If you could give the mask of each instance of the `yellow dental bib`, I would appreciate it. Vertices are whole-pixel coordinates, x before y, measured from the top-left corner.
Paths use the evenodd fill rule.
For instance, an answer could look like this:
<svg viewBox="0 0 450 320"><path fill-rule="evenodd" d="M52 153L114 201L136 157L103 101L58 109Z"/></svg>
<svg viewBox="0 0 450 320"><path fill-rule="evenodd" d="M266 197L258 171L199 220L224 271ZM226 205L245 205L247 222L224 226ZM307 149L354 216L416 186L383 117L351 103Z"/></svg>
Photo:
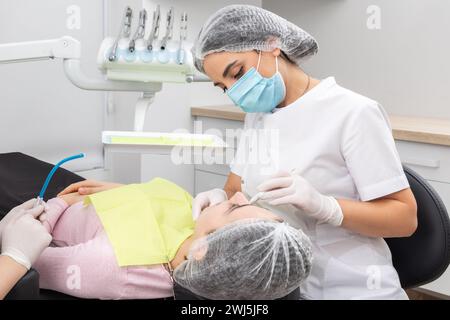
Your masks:
<svg viewBox="0 0 450 320"><path fill-rule="evenodd" d="M190 194L175 184L160 178L156 178L147 183L127 185L88 196L84 201L84 205L93 204L114 249L119 266L146 265L166 263L173 259L182 242L193 233L194 223L192 216L192 198Z"/></svg>

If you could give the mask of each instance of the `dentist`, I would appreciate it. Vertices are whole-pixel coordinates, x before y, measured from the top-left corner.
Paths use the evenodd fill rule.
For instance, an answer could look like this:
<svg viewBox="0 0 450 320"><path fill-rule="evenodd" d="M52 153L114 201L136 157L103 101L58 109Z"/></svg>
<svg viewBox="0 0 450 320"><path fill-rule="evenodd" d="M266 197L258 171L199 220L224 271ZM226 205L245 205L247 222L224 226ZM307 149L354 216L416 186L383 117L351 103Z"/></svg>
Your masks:
<svg viewBox="0 0 450 320"><path fill-rule="evenodd" d="M386 112L377 102L338 85L333 77L320 80L311 77L300 68L304 60L318 52L318 46L314 38L302 29L271 12L250 5L232 5L223 8L212 15L202 27L192 50L196 68L207 75L232 101L246 112L244 131L224 189L215 189L198 194L193 201L193 216L197 218L202 209L225 200L241 190L250 197L262 192L258 204L275 212L294 227L300 228L312 239L314 259L310 276L301 285L302 294L313 299L407 299L407 295L401 287L398 275L392 264L391 253L383 237L408 237L417 229L417 212L416 203L401 165ZM115 184L93 181L85 181L67 187L62 193L78 191L82 195L113 188ZM258 159L258 155L264 155L264 159Z"/></svg>
<svg viewBox="0 0 450 320"><path fill-rule="evenodd" d="M219 10L207 20L200 32L193 49L196 68L204 73L246 113L244 132L224 190L216 189L198 194L194 201L194 216L198 216L203 208L219 202L242 190L250 197L262 191L258 204L272 209L293 225L302 229L312 239L314 260L311 274L301 287L302 293L313 299L407 299L402 289L384 237L404 237L413 234L417 226L416 203L406 178L397 152L386 112L377 102L339 86L332 76L321 81L310 77L301 68L302 61L318 52L317 42L302 29L269 11L248 5L232 5ZM251 162L255 153L266 154L269 161ZM258 132L273 132L278 139L266 139L267 135Z"/></svg>

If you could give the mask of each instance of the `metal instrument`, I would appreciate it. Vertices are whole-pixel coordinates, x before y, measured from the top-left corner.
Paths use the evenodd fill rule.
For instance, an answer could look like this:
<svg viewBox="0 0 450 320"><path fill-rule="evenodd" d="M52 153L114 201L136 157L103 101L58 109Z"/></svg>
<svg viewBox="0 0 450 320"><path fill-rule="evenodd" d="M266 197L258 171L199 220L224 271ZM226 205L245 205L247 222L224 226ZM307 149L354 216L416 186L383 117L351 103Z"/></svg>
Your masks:
<svg viewBox="0 0 450 320"><path fill-rule="evenodd" d="M130 35L132 19L132 10L128 5L125 9L119 34L118 35L111 49L111 51L108 58L111 62L116 60L117 58L117 50L120 39L123 37L127 38Z"/></svg>
<svg viewBox="0 0 450 320"><path fill-rule="evenodd" d="M145 9L142 9L139 14L139 23L135 33L132 38L129 44L129 51L134 53L135 49L136 40L144 38L145 34L145 29L147 17L147 13Z"/></svg>
<svg viewBox="0 0 450 320"><path fill-rule="evenodd" d="M184 40L185 41L187 37L187 14L188 13L184 12L181 14L180 33L180 40L178 53L177 58L178 64L183 64L185 59L185 51L182 46Z"/></svg>
<svg viewBox="0 0 450 320"><path fill-rule="evenodd" d="M161 45L161 50L165 50L165 48L167 45L168 40L170 40L172 39L173 29L174 13L174 9L172 6L167 14L166 33L162 40Z"/></svg>
<svg viewBox="0 0 450 320"><path fill-rule="evenodd" d="M150 51L154 50L153 49L153 41L159 37L160 14L160 4L159 6L158 4L156 9L153 13L153 18L151 31L148 39L147 42L148 43L147 48Z"/></svg>

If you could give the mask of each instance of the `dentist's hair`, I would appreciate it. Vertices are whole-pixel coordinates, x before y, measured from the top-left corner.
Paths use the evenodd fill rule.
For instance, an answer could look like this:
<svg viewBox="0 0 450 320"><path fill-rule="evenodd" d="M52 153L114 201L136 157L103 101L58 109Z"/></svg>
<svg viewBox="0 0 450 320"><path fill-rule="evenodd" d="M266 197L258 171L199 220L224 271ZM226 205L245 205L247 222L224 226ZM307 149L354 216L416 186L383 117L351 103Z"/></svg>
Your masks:
<svg viewBox="0 0 450 320"><path fill-rule="evenodd" d="M209 17L201 29L195 41L192 51L194 59L194 65L199 71L205 73L203 65L204 58L209 54L217 52L242 52L254 50L270 51L279 47L288 60L299 66L309 57L315 55L318 51L318 43L310 34L296 25L279 16L274 13L256 6L246 5L229 5L219 10Z"/></svg>

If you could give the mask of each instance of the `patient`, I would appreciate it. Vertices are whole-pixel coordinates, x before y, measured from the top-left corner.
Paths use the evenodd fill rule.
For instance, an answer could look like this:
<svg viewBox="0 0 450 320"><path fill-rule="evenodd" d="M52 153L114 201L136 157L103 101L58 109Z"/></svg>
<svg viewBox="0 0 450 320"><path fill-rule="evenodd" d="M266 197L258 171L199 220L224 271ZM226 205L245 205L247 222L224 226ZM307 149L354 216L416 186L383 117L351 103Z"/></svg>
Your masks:
<svg viewBox="0 0 450 320"><path fill-rule="evenodd" d="M299 230L290 227L274 214L262 208L248 204L246 197L241 193L237 193L229 200L203 210L193 229L179 246L168 268L164 264L144 265L120 267L111 242L93 205L83 205L84 196L74 193L50 199L47 203L44 224L53 237L53 245L45 250L34 266L40 274L40 287L57 291L81 298L116 299L148 299L169 297L173 296L173 283L169 269L174 269L173 277L178 284L199 295L211 299L276 299L286 295L299 286L301 281L309 274L311 263L311 245L308 238Z"/></svg>

